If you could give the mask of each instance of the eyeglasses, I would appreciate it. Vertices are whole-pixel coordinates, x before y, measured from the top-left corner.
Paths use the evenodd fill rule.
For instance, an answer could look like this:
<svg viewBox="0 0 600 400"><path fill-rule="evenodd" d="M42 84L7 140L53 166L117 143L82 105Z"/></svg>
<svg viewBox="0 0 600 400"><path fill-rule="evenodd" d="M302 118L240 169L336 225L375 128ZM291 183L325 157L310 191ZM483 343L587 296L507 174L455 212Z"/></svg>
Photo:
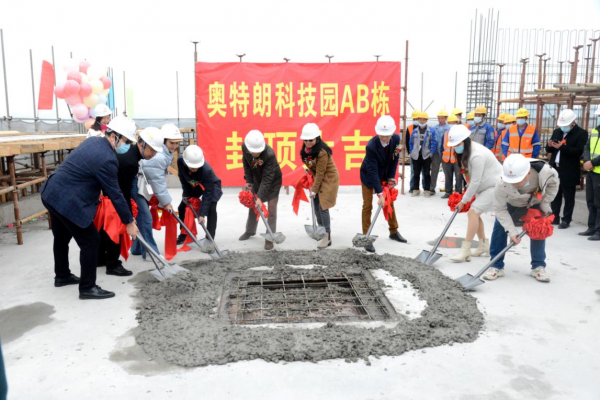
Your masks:
<svg viewBox="0 0 600 400"><path fill-rule="evenodd" d="M306 140L302 140L305 142L312 142L316 140L317 139L310 139Z"/></svg>

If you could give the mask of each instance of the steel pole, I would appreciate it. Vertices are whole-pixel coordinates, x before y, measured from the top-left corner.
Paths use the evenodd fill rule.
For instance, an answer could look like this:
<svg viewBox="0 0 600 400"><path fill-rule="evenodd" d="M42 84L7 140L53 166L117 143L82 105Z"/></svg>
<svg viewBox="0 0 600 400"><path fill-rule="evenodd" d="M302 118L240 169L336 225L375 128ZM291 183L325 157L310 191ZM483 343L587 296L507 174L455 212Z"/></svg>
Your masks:
<svg viewBox="0 0 600 400"><path fill-rule="evenodd" d="M3 31L4 30L0 29L0 41L2 53L3 69L4 81L5 93L6 109L8 125L9 131L10 129L10 120L11 120L9 108L9 101L8 92L7 79L6 64L4 48L3 35Z"/></svg>
<svg viewBox="0 0 600 400"><path fill-rule="evenodd" d="M31 74L32 90L32 94L34 118L34 128L36 132L37 130L37 117L36 112L35 91L34 77L33 70L33 64L32 51L30 48L30 60Z"/></svg>
<svg viewBox="0 0 600 400"><path fill-rule="evenodd" d="M123 75L124 93L124 115L127 116L126 112L127 110L127 102L126 85L126 75L125 71L123 71Z"/></svg>
<svg viewBox="0 0 600 400"><path fill-rule="evenodd" d="M180 127L180 115L179 94L178 75L178 71L176 71L176 79L177 97L177 119L178 123L177 126Z"/></svg>
<svg viewBox="0 0 600 400"><path fill-rule="evenodd" d="M57 131L60 131L60 123L58 105L57 97L58 96L54 95L56 110L57 127ZM53 46L51 46L52 52L52 62L55 82L54 85L56 88L56 68L54 54L54 50Z"/></svg>
<svg viewBox="0 0 600 400"><path fill-rule="evenodd" d="M405 192L404 189L405 161L406 138L407 120L407 82L408 59L409 43L407 39L406 43L405 58L405 77L403 90L404 92L404 100L403 119L402 143L402 156L401 163L402 161L401 186L401 193L403 196Z"/></svg>

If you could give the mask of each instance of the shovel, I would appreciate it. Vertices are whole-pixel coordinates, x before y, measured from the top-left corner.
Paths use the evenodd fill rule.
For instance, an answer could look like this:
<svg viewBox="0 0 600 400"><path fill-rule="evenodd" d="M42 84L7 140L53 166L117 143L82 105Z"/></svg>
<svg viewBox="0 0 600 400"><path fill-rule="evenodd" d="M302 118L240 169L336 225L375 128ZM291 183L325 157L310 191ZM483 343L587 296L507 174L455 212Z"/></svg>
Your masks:
<svg viewBox="0 0 600 400"><path fill-rule="evenodd" d="M433 247L431 251L423 250L416 258L416 260L424 264L429 266L436 262L439 258L443 257L441 253L437 253L436 251L456 216L459 212L458 207L456 209L450 218L444 229L442 233Z"/></svg>
<svg viewBox="0 0 600 400"><path fill-rule="evenodd" d="M265 240L278 244L280 244L284 242L286 238L284 234L280 232L277 232L273 233L267 221L264 216L263 211L262 213L262 208L256 207L258 210L260 214L261 218L267 229L267 233L263 234L259 234L266 239ZM252 193L255 200L255 202L257 198L254 193Z"/></svg>
<svg viewBox="0 0 600 400"><path fill-rule="evenodd" d="M230 251L226 250L220 251L214 240L211 235L208 231L204 223L200 224L204 231L208 239L200 239L200 245L210 249L210 251L207 251L212 259L219 259L224 257L228 255ZM191 209L194 215L197 220L199 217L195 209L186 201L183 202Z"/></svg>
<svg viewBox="0 0 600 400"><path fill-rule="evenodd" d="M384 205L379 205L371 224L368 231L366 235L358 233L355 236L352 240L353 246L358 247L365 247L375 242L378 237L377 235L370 235L373 228L380 212L383 206Z"/></svg>
<svg viewBox="0 0 600 400"><path fill-rule="evenodd" d="M214 245L209 241L205 239L198 240L193 234L190 230L175 213L171 210L170 212L176 219L187 233L189 237L191 237L194 243L188 243L189 247L201 252L206 253L211 253L215 252Z"/></svg>
<svg viewBox="0 0 600 400"><path fill-rule="evenodd" d="M463 290L471 290L476 287L486 282L480 278L485 272L491 266L511 248L514 246L514 242L511 240L509 244L497 255L478 272L474 276L470 274L463 275L462 277L455 279L463 286ZM524 230L516 237L521 238L528 232Z"/></svg>
<svg viewBox="0 0 600 400"><path fill-rule="evenodd" d="M188 272L188 270L176 264L170 265L166 259L158 254L143 238L139 233L137 238L145 248L148 254L152 260L155 265L156 269L151 271L150 270L150 274L156 278L157 280L162 281L173 276L177 274L177 273Z"/></svg>
<svg viewBox="0 0 600 400"><path fill-rule="evenodd" d="M304 225L306 233L312 238L317 241L321 240L326 234L326 228L322 226L317 226L316 221L316 214L315 209L314 200L312 196L311 197L309 191L309 197L311 205L312 213L312 225ZM308 176L308 171L305 170L305 171Z"/></svg>

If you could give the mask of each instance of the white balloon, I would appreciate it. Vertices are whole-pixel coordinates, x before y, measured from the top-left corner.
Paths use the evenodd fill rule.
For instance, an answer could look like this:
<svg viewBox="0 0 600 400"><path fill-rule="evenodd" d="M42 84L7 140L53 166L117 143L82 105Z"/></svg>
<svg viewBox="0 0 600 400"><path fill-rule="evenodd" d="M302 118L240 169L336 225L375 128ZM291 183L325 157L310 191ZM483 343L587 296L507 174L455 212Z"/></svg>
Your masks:
<svg viewBox="0 0 600 400"><path fill-rule="evenodd" d="M91 79L90 84L92 88L92 92L97 94L102 92L104 90L102 82L96 79L97 80L92 80Z"/></svg>
<svg viewBox="0 0 600 400"><path fill-rule="evenodd" d="M98 104L105 104L106 106L107 100L108 100L106 95L101 93L99 94L98 95Z"/></svg>
<svg viewBox="0 0 600 400"><path fill-rule="evenodd" d="M96 112L95 107L91 107L93 108L90 108L90 117L92 118L96 118Z"/></svg>
<svg viewBox="0 0 600 400"><path fill-rule="evenodd" d="M105 89L100 92L103 93L103 94L108 96L108 95L110 91L110 87L109 89Z"/></svg>
<svg viewBox="0 0 600 400"><path fill-rule="evenodd" d="M90 81L95 80L107 75L107 69L103 67L99 67L94 65L92 65L88 68L87 73L88 77Z"/></svg>
<svg viewBox="0 0 600 400"><path fill-rule="evenodd" d="M72 71L79 71L79 67L77 63L73 61L69 61L63 65L63 69L67 74Z"/></svg>
<svg viewBox="0 0 600 400"><path fill-rule="evenodd" d="M80 72L81 78L81 82L84 83L89 83L89 79L87 75L83 73Z"/></svg>

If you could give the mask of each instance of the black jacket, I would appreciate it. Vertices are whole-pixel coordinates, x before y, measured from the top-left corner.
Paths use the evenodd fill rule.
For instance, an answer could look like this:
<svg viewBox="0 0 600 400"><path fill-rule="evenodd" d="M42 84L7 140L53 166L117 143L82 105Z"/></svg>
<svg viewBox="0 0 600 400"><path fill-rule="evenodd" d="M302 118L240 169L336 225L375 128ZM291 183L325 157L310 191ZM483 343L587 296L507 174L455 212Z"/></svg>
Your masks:
<svg viewBox="0 0 600 400"><path fill-rule="evenodd" d="M551 155L550 165L557 169L561 182L575 185L580 181L580 161L583 154L584 148L588 138L588 132L577 125L576 124L565 137L566 142L559 150L547 145L546 148L547 153ZM562 129L558 128L553 131L551 140L558 142L563 141L563 134ZM555 164L556 155L560 149L560 155L559 166Z"/></svg>
<svg viewBox="0 0 600 400"><path fill-rule="evenodd" d="M117 154L117 159L119 163L118 174L118 178L119 186L128 205L131 211L131 194L133 182L139 171L139 162L142 158L142 156L137 145L138 144L132 144L129 150L123 154Z"/></svg>
<svg viewBox="0 0 600 400"><path fill-rule="evenodd" d="M381 182L394 178L397 170L399 155L400 138L398 134L393 134L388 146L388 151L384 148L378 136L371 138L366 146L366 153L360 168L360 178L362 183L369 189L374 189L378 194L383 192Z"/></svg>
<svg viewBox="0 0 600 400"><path fill-rule="evenodd" d="M207 162L195 172L191 174L183 159L183 156L180 156L177 161L179 178L182 185L183 192L182 197L201 197L202 201L199 215L205 217L207 216L212 202L217 202L223 194L221 180L217 177L212 168Z"/></svg>
<svg viewBox="0 0 600 400"><path fill-rule="evenodd" d="M247 184L252 184L253 191L261 201L265 202L278 197L282 183L282 173L274 152L268 144L258 158L262 161L262 165L256 165L252 167L254 159L244 143L242 146L243 157L244 177Z"/></svg>

